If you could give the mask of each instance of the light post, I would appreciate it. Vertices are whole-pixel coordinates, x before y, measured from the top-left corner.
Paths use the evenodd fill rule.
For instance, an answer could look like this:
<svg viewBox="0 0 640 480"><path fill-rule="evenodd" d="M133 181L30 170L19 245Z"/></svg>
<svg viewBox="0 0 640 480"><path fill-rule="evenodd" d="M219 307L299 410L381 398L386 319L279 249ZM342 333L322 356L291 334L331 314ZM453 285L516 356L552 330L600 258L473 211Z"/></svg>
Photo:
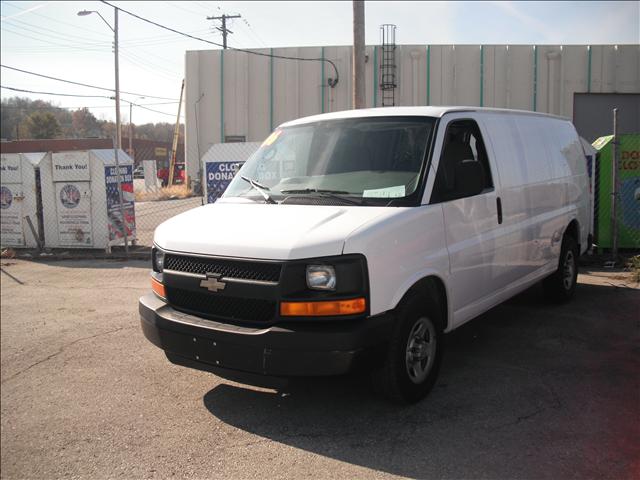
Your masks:
<svg viewBox="0 0 640 480"><path fill-rule="evenodd" d="M114 6L114 27L112 27L98 11L92 11L84 10L77 12L77 16L85 16L96 13L114 33L115 80L115 93L116 115L116 135L114 139L114 156L121 216L122 221L123 235L125 250L125 254L128 255L128 246L127 223L122 191L122 181L118 155L118 152L121 147L121 133L120 110L119 66L118 45L118 9Z"/></svg>
<svg viewBox="0 0 640 480"><path fill-rule="evenodd" d="M128 152L132 159L134 159L132 144L133 133L132 112L132 108L135 103L125 99L121 99L129 104L129 122L128 131L129 143ZM142 100L146 98L142 96L137 98L138 100ZM115 97L109 97L112 99Z"/></svg>
<svg viewBox="0 0 640 480"><path fill-rule="evenodd" d="M97 14L114 33L114 46L115 68L115 92L116 114L116 140L117 148L121 149L121 133L120 110L120 99L119 76L119 64L118 41L118 8L114 7L114 27L112 27L106 19L97 11L92 11L84 10L77 12L77 16L86 16L93 13Z"/></svg>

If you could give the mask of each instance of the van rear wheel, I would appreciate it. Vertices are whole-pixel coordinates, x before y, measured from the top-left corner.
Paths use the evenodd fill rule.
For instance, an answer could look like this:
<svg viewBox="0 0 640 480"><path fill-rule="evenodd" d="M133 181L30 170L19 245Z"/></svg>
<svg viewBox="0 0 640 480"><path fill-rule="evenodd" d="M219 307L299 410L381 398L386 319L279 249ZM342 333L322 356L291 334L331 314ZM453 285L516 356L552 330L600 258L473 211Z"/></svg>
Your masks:
<svg viewBox="0 0 640 480"><path fill-rule="evenodd" d="M397 322L387 352L385 362L381 368L373 372L373 381L375 389L390 400L399 403L414 403L425 397L432 388L437 378L443 353L443 338L440 308L437 301L429 295L414 293L404 301L397 311Z"/></svg>
<svg viewBox="0 0 640 480"><path fill-rule="evenodd" d="M577 282L578 268L578 254L579 256L578 246L574 238L565 234L562 244L558 268L554 273L543 281L543 286L545 293L550 300L561 303L569 301L574 295Z"/></svg>

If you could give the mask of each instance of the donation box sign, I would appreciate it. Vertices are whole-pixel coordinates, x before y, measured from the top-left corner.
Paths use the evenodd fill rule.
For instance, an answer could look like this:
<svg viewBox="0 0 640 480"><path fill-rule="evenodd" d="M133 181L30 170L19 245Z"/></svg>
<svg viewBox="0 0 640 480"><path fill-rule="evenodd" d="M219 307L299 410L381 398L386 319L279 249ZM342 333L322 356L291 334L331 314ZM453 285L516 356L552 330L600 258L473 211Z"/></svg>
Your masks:
<svg viewBox="0 0 640 480"><path fill-rule="evenodd" d="M120 176L125 220L123 221L118 188L118 171L116 166L105 166L105 180L106 192L107 212L109 223L109 236L110 240L123 238L124 234L124 228L126 228L128 237L132 239L135 235L135 217L133 179L133 165L120 165Z"/></svg>
<svg viewBox="0 0 640 480"><path fill-rule="evenodd" d="M206 169L207 193L207 203L213 203L222 195L237 172L244 162L235 161L229 162L206 162Z"/></svg>
<svg viewBox="0 0 640 480"><path fill-rule="evenodd" d="M57 226L60 246L91 246L93 242L92 235L91 203L90 170L88 156L85 152L54 153L52 161L52 177L54 182L57 205Z"/></svg>
<svg viewBox="0 0 640 480"><path fill-rule="evenodd" d="M1 182L0 189L0 243L4 246L20 246L24 245L24 238L22 224L22 191L21 160L19 154L3 154L0 161L0 178Z"/></svg>

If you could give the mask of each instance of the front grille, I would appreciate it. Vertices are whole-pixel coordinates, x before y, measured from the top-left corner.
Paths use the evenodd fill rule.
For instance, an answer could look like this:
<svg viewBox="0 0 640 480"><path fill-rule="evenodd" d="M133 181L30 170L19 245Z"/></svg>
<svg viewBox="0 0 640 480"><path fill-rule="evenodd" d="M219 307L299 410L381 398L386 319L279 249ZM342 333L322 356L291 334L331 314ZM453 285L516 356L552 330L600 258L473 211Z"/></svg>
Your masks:
<svg viewBox="0 0 640 480"><path fill-rule="evenodd" d="M281 265L276 263L259 262L235 260L231 260L170 254L165 255L164 269L190 273L200 274L213 273L219 274L223 277L250 280L274 282L278 282L281 271Z"/></svg>
<svg viewBox="0 0 640 480"><path fill-rule="evenodd" d="M275 314L276 302L267 300L247 298L240 298L215 295L215 294L195 292L178 288L166 287L167 301L176 309L207 318L219 320L237 320L260 323L265 323L271 321Z"/></svg>

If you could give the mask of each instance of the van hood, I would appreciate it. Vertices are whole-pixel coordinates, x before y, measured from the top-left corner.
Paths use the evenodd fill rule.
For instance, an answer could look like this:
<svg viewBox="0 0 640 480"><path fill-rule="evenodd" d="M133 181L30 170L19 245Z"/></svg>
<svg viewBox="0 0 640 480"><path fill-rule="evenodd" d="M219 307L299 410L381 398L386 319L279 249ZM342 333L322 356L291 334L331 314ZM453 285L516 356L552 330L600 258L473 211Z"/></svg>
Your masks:
<svg viewBox="0 0 640 480"><path fill-rule="evenodd" d="M220 201L182 213L162 223L155 231L154 242L158 247L171 251L233 257L280 260L287 260L336 255L342 254L345 240L352 231L379 217L391 214L396 208L351 206L318 206L253 203L229 203Z"/></svg>

